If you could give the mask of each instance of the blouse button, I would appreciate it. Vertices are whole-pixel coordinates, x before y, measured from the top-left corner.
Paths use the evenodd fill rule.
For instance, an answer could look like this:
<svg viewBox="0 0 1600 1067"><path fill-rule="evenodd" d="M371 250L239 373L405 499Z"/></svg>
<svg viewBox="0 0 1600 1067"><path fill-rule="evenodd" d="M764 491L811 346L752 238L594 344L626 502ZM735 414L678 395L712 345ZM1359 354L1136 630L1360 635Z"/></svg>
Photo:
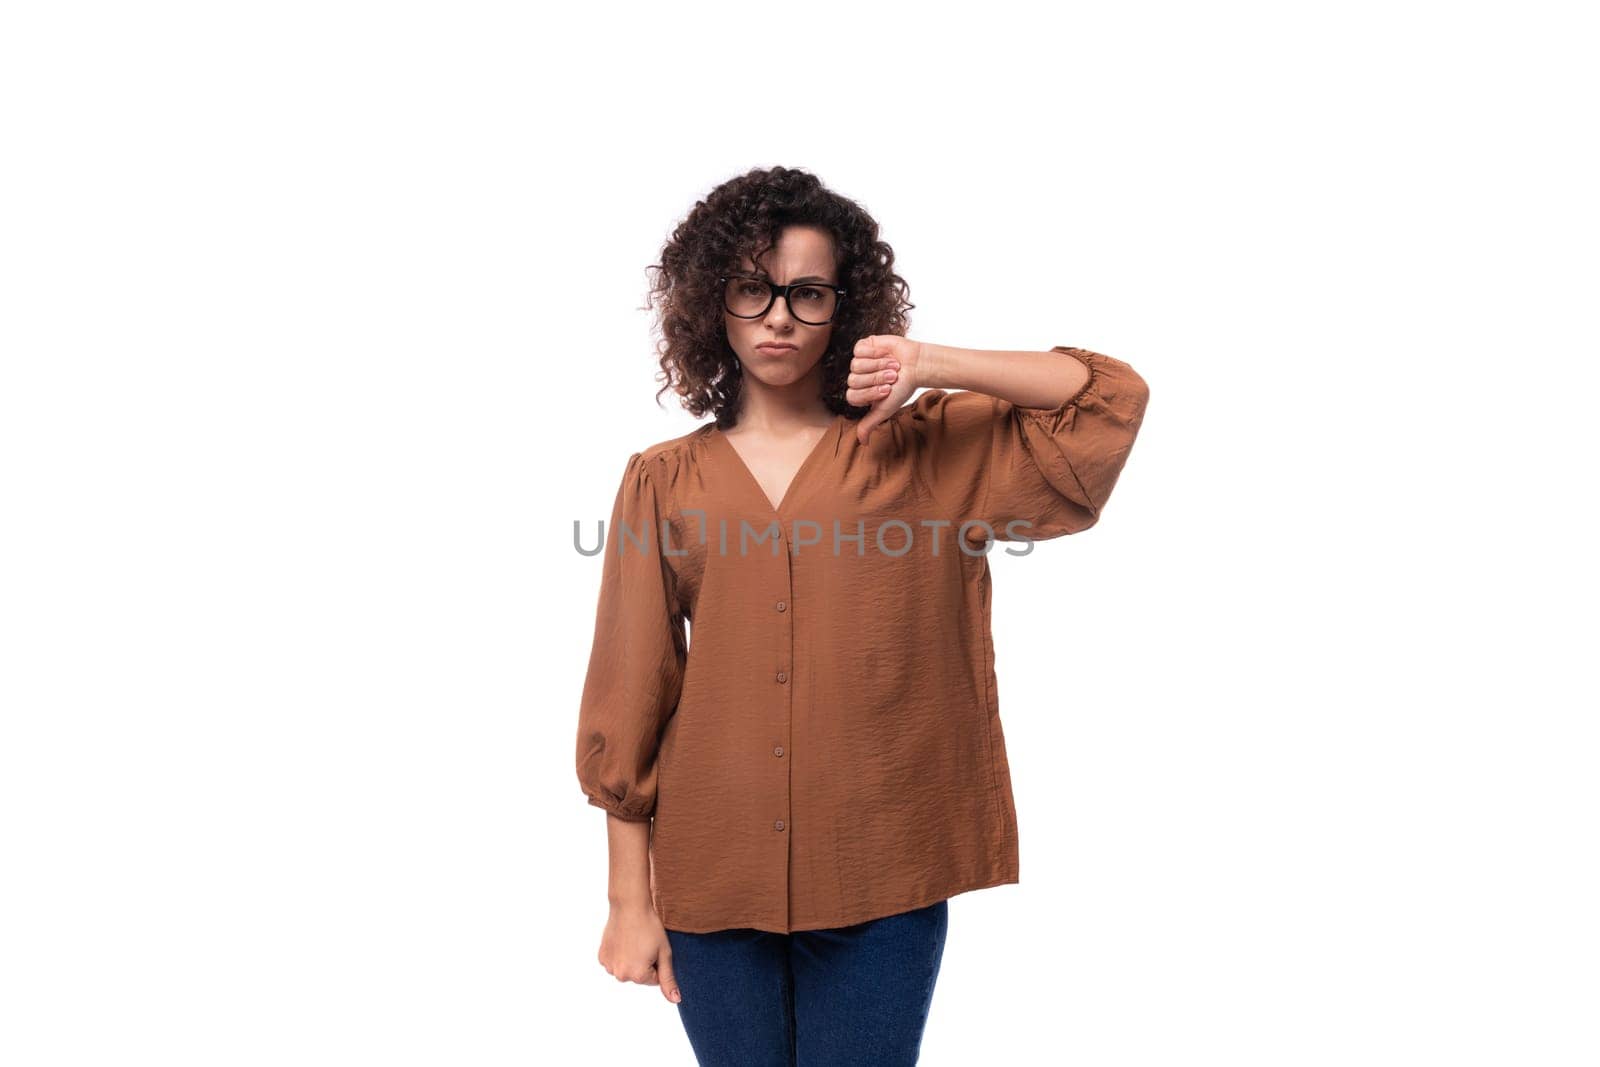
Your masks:
<svg viewBox="0 0 1600 1067"><path fill-rule="evenodd" d="M782 756L784 751L782 746L774 746L773 752L775 756Z"/></svg>
<svg viewBox="0 0 1600 1067"><path fill-rule="evenodd" d="M787 679L787 673L779 671L776 677L777 682L781 683L785 683Z"/></svg>
<svg viewBox="0 0 1600 1067"><path fill-rule="evenodd" d="M775 830L782 831L784 828L784 822L781 820L777 820L774 824Z"/></svg>
<svg viewBox="0 0 1600 1067"><path fill-rule="evenodd" d="M782 612L786 610L786 605L784 601L778 601L776 605L776 611Z"/></svg>

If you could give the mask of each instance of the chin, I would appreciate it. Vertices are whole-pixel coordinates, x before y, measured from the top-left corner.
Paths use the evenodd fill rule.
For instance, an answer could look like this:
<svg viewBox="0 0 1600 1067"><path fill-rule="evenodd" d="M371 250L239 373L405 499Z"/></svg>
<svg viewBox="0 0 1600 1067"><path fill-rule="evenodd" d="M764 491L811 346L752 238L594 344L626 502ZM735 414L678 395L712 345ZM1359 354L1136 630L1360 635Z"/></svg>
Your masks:
<svg viewBox="0 0 1600 1067"><path fill-rule="evenodd" d="M754 376L765 385L774 388L791 386L804 379L806 372L802 371L798 373L774 373L758 374Z"/></svg>
<svg viewBox="0 0 1600 1067"><path fill-rule="evenodd" d="M768 385L788 385L800 380L813 372L820 364L820 357L802 361L798 355L793 353L781 358L776 358L757 352L743 361L745 372Z"/></svg>

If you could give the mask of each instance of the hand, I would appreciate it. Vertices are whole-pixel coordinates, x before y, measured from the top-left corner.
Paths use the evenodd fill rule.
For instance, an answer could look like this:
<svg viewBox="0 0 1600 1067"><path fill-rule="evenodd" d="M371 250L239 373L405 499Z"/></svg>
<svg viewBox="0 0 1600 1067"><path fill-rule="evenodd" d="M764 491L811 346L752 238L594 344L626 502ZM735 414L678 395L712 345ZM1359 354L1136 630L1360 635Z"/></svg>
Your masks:
<svg viewBox="0 0 1600 1067"><path fill-rule="evenodd" d="M603 935L598 955L599 963L619 981L659 986L665 998L676 1004L682 999L672 966L670 942L652 904L624 905L613 904Z"/></svg>
<svg viewBox="0 0 1600 1067"><path fill-rule="evenodd" d="M859 441L865 445L873 428L900 407L917 388L924 351L922 343L893 334L864 336L854 347L845 396L847 403L856 406L871 405L871 410L858 421L856 432Z"/></svg>

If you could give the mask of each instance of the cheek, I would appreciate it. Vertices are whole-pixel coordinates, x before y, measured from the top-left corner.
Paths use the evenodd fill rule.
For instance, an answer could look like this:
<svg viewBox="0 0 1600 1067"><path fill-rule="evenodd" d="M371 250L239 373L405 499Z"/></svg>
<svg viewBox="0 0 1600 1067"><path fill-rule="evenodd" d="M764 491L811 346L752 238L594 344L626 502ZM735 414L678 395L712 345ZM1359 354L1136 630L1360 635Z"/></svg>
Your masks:
<svg viewBox="0 0 1600 1067"><path fill-rule="evenodd" d="M808 370L816 368L821 362L827 351L829 338L825 336L806 347L807 356L806 363Z"/></svg>

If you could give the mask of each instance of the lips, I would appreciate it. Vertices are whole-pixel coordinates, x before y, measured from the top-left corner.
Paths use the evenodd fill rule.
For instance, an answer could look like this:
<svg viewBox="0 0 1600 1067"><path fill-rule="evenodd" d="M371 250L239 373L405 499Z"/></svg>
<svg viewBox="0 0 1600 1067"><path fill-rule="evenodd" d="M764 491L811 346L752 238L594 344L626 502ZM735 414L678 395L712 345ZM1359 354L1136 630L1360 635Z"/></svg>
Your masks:
<svg viewBox="0 0 1600 1067"><path fill-rule="evenodd" d="M759 349L774 352L792 351L797 350L797 346L791 344L779 343L766 343L755 346Z"/></svg>

